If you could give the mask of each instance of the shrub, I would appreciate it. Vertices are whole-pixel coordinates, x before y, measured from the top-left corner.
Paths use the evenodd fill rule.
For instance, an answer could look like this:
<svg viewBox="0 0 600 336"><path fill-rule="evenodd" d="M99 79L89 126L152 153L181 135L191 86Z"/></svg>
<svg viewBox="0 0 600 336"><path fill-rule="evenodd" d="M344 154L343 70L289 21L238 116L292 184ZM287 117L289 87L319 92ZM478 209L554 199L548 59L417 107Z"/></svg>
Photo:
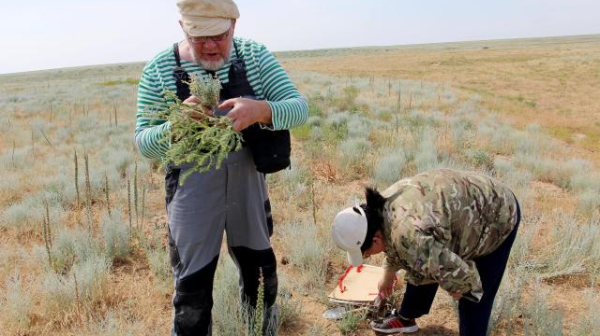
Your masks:
<svg viewBox="0 0 600 336"><path fill-rule="evenodd" d="M43 282L45 299L47 301L45 306L48 311L55 313L62 313L74 308L74 304L82 304L88 306L102 297L104 292L104 286L108 275L109 265L104 257L94 256L82 262L73 266L71 272L67 275L62 276L52 273L47 273ZM77 280L77 287L75 284L75 277ZM75 302L78 297L79 302Z"/></svg>
<svg viewBox="0 0 600 336"><path fill-rule="evenodd" d="M41 224L44 214L43 200L37 196L31 196L23 199L18 203L8 206L3 213L0 222L0 227L10 228L14 228L20 231L27 231Z"/></svg>
<svg viewBox="0 0 600 336"><path fill-rule="evenodd" d="M288 254L290 263L302 270L301 273L299 290L304 291L310 291L323 288L326 277L328 258L329 253L333 250L332 244L328 234L321 233L316 226L303 222L292 222L283 226L283 231L282 236L289 242L304 242L301 244L285 244L289 247Z"/></svg>
<svg viewBox="0 0 600 336"><path fill-rule="evenodd" d="M600 209L600 193L596 190L588 190L578 195L577 211L583 216L587 218L593 217Z"/></svg>
<svg viewBox="0 0 600 336"><path fill-rule="evenodd" d="M485 150L479 149L475 150L470 148L467 152L467 158L469 159L470 163L474 165L475 167L482 168L490 171L493 167L493 158Z"/></svg>
<svg viewBox="0 0 600 336"><path fill-rule="evenodd" d="M433 130L428 128L423 131L421 138L421 142L418 150L415 154L415 158L414 159L418 172L421 172L432 169L436 167L438 163L438 159L437 148L435 142L436 135Z"/></svg>
<svg viewBox="0 0 600 336"><path fill-rule="evenodd" d="M589 190L597 192L595 193L600 193L600 174L596 173L590 173L589 171L580 172L572 175L569 182L569 186L572 191L579 192L587 191Z"/></svg>
<svg viewBox="0 0 600 336"><path fill-rule="evenodd" d="M470 140L473 126L472 121L460 118L451 118L450 121L451 132L453 141L454 148L459 151L463 151L466 147L467 148Z"/></svg>
<svg viewBox="0 0 600 336"><path fill-rule="evenodd" d="M352 312L344 315L344 316L340 322L338 322L338 328L341 333L345 336L354 334L357 331L360 324L365 318L365 312L363 311L358 313Z"/></svg>
<svg viewBox="0 0 600 336"><path fill-rule="evenodd" d="M362 138L368 138L371 132L371 128L369 120L366 119L360 116L355 114L349 120L347 124L348 134L349 137Z"/></svg>
<svg viewBox="0 0 600 336"><path fill-rule="evenodd" d="M173 281L172 273L169 262L169 252L161 245L156 248L150 249L146 253L150 269L154 277L155 281L155 285L159 292L166 294L172 291Z"/></svg>
<svg viewBox="0 0 600 336"><path fill-rule="evenodd" d="M520 315L522 311L522 298L524 290L524 286L527 280L527 270L523 267L508 267L504 276L494 303L493 313L488 328L489 332L498 328L505 321L505 331L507 335L511 335L514 331L514 322L515 317Z"/></svg>
<svg viewBox="0 0 600 336"><path fill-rule="evenodd" d="M130 254L131 248L130 243L131 235L128 224L122 219L122 214L120 210L114 209L111 215L105 214L101 224L105 246L105 253L107 260L111 261L117 258L117 260L126 258Z"/></svg>
<svg viewBox="0 0 600 336"><path fill-rule="evenodd" d="M291 292L287 287L286 282L284 277L279 276L278 303L279 310L278 313L278 329L285 329L295 325L301 320L302 312L302 305L300 301L294 299Z"/></svg>
<svg viewBox="0 0 600 336"><path fill-rule="evenodd" d="M586 290L585 295L588 308L588 312L582 317L582 321L578 322L572 335L575 336L585 336L600 335L600 319L597 317L600 316L600 296L596 294L589 290Z"/></svg>
<svg viewBox="0 0 600 336"><path fill-rule="evenodd" d="M315 116L310 116L307 120L306 124L310 126L321 126L323 123L323 119L319 116L313 115Z"/></svg>
<svg viewBox="0 0 600 336"><path fill-rule="evenodd" d="M548 291L542 289L540 284L538 281L533 292L534 294L531 303L526 307L525 324L525 336L563 336L563 313L560 311L553 311L548 306Z"/></svg>
<svg viewBox="0 0 600 336"><path fill-rule="evenodd" d="M94 324L90 326L90 335L101 336L134 336L143 334L143 332L139 321L131 321L131 318L124 318L119 316L118 311L110 310L99 320Z"/></svg>
<svg viewBox="0 0 600 336"><path fill-rule="evenodd" d="M87 230L81 228L67 229L62 228L58 233L54 240L51 252L53 263L52 267L57 272L61 274L67 274L75 263L83 263L91 258L98 257L100 253L100 248L92 238ZM45 253L39 257L46 259Z"/></svg>
<svg viewBox="0 0 600 336"><path fill-rule="evenodd" d="M245 323L247 316L241 308L241 303L239 295L239 288L238 277L233 275L238 273L237 269L230 258L225 257L220 260L215 276L213 292L213 299L214 303L213 310L213 329L216 335L246 335L246 330Z"/></svg>
<svg viewBox="0 0 600 336"><path fill-rule="evenodd" d="M10 277L6 280L5 289L0 297L0 320L4 332L17 335L26 334L30 326L31 322L30 313L33 307L33 301L29 291L25 289L22 283L22 279L17 270L14 275Z"/></svg>
<svg viewBox="0 0 600 336"><path fill-rule="evenodd" d="M591 220L587 223L582 223L571 217L564 216L557 217L551 231L552 244L547 244L542 250L536 266L542 278L550 278L558 276L587 272L593 277L597 276L600 268L600 225L597 220Z"/></svg>
<svg viewBox="0 0 600 336"><path fill-rule="evenodd" d="M365 170L368 166L368 162L366 160L367 155L371 149L372 145L368 140L361 138L350 138L339 144L340 162L342 169L350 175L358 173Z"/></svg>
<svg viewBox="0 0 600 336"><path fill-rule="evenodd" d="M399 179L406 164L406 157L402 149L385 148L382 152L379 159L376 164L373 177L376 183L381 186L388 186L395 182Z"/></svg>

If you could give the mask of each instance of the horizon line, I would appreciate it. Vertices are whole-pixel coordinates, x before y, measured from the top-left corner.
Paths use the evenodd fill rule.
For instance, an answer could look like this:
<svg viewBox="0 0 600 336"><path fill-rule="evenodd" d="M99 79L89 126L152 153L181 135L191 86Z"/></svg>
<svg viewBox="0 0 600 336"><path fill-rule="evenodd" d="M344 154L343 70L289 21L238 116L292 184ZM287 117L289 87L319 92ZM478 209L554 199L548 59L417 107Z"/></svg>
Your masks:
<svg viewBox="0 0 600 336"><path fill-rule="evenodd" d="M476 40L445 41L422 43L413 43L393 45L368 45L326 48L304 49L298 49L270 51L275 54L279 54L284 57L286 53L311 52L319 52L333 50L381 48L414 47L448 44L480 43L485 42L494 42L528 40L539 40L561 38L593 37L595 36L600 37L600 32L596 33L571 35L560 35L544 36L503 38ZM56 68L51 68L23 71L4 73L0 73L0 76L10 75L27 74L39 72L63 70L70 70L75 69L108 66L128 65L148 62L148 60L139 60L141 61L118 62L110 63L94 64L80 65Z"/></svg>

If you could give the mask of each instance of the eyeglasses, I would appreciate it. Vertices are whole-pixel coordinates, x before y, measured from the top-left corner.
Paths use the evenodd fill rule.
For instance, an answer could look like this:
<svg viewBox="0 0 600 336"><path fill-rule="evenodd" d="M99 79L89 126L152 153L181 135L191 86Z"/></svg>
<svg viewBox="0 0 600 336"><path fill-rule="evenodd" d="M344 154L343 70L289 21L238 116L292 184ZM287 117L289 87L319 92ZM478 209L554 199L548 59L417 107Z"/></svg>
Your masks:
<svg viewBox="0 0 600 336"><path fill-rule="evenodd" d="M208 40L215 42L220 42L224 40L228 37L229 33L229 30L224 33L218 35L212 36L208 36L196 37L188 36L189 41L194 44L202 44L208 42Z"/></svg>

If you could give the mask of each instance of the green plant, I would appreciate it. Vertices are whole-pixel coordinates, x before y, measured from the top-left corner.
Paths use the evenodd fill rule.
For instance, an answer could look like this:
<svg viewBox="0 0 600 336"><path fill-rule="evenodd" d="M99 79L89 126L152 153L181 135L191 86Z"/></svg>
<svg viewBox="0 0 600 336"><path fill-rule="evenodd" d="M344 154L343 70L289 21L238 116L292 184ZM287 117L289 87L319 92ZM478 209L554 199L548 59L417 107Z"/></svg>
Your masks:
<svg viewBox="0 0 600 336"><path fill-rule="evenodd" d="M177 165L184 163L192 163L192 167L183 172L180 179L181 186L193 172L205 172L214 167L219 168L229 152L241 149L241 134L233 130L231 118L213 117L205 114L205 109L212 109L216 107L219 98L220 82L216 79L210 79L206 80L199 77L193 77L190 83L190 92L199 99L200 103L196 106L184 104L173 92L167 91L165 96L176 103L170 105L166 111L158 114L158 118L165 119L171 123L171 131L170 138L164 139L171 144L165 155L165 159Z"/></svg>
<svg viewBox="0 0 600 336"><path fill-rule="evenodd" d="M345 315L342 319L338 324L338 328L342 334L346 336L354 334L357 331L360 324L365 318L366 314L366 309L358 312L351 312Z"/></svg>

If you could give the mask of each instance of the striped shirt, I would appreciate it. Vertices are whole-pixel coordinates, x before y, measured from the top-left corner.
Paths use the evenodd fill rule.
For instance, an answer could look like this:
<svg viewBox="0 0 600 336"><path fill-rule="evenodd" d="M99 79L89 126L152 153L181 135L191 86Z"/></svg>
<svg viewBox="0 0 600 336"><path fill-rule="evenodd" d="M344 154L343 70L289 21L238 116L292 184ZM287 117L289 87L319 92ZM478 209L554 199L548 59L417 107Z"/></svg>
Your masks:
<svg viewBox="0 0 600 336"><path fill-rule="evenodd" d="M265 46L251 40L235 37L234 41L238 49L240 58L245 61L248 81L259 100L266 100L270 106L272 113L272 129L277 130L288 129L302 124L306 121L308 114L308 103L300 94L280 64L268 50ZM173 100L167 99L164 94L165 90L177 92L173 71L176 63L172 47L160 53L145 65L139 84L138 91L135 137L136 144L142 155L151 159L162 159L170 144L162 139L169 138L170 128L170 122L150 117L153 112L166 110L167 104L174 104ZM207 72L194 62L181 60L181 64L191 76L208 76ZM221 82L225 84L229 82L228 76L231 62L227 62L216 73ZM236 57L233 47L231 53L231 58Z"/></svg>

